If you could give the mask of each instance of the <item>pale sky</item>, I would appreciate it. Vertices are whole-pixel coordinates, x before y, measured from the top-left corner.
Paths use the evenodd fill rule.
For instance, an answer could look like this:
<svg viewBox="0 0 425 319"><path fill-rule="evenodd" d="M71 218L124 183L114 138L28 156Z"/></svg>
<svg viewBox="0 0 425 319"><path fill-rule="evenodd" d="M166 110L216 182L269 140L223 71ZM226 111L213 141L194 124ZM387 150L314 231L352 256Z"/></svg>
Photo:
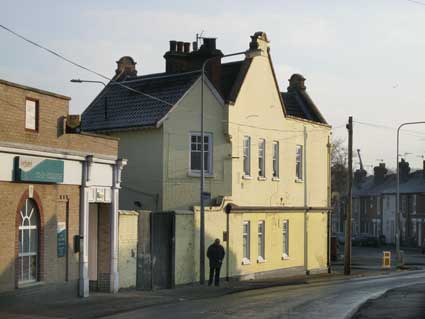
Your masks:
<svg viewBox="0 0 425 319"><path fill-rule="evenodd" d="M131 1L93 0L89 1L29 0L1 0L0 23L90 68L109 76L114 74L117 59L128 54L136 60L139 74L163 72L165 67L163 54L168 50L168 40L193 41L196 33L203 31L205 36L218 37L217 45L225 54L247 49L252 34L260 30L266 32L271 42L271 52L281 90L286 90L287 81L292 73L302 73L306 79L307 90L329 123L335 127L333 136L346 137L344 125L350 114L357 121L392 127L406 121L425 121L425 35L425 6L406 0L309 0L254 1L250 0L178 1ZM68 64L22 41L0 29L0 78L71 96L71 113L81 113L102 88L95 84L73 84L68 81L72 78L98 80L96 76ZM355 149L360 148L365 165L376 165L383 158L389 167L395 168L395 130L367 126L355 123ZM425 124L408 128L420 133L403 133L401 153L409 153L407 159L413 167L422 167L422 157L425 153Z"/></svg>

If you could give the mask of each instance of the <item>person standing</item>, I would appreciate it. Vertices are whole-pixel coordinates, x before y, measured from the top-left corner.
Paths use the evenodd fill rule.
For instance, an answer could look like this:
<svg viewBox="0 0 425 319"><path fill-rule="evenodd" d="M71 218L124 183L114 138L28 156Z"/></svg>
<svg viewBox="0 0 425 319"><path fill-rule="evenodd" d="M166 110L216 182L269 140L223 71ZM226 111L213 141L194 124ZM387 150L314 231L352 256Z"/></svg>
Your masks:
<svg viewBox="0 0 425 319"><path fill-rule="evenodd" d="M219 286L220 272L220 270L225 253L223 246L220 244L220 240L219 239L215 239L214 243L209 246L207 252L207 256L209 260L210 268L210 272L208 285L211 286L214 277L214 281L215 286Z"/></svg>

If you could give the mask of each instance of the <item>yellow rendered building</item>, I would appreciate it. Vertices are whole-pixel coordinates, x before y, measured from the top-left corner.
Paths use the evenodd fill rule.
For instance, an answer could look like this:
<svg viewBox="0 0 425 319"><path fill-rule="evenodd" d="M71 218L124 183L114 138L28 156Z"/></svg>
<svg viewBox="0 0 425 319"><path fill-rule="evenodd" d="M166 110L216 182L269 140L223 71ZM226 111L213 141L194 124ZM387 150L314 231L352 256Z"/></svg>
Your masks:
<svg viewBox="0 0 425 319"><path fill-rule="evenodd" d="M134 59L126 56L119 60L115 80L144 94L132 92L122 86L110 83L83 113L82 124L83 130L107 133L120 138L119 153L129 161L122 175L120 209L134 209L139 207L157 212L168 212L174 214L172 280L176 285L199 281L200 205L200 129L202 82L200 70L203 62L208 59L207 75L203 86L205 146L205 190L211 197L205 209L205 251L215 238L221 239L227 253L220 276L244 279L328 271L329 249L330 139L331 129L307 93L303 77L297 73L291 76L287 92L280 91L271 59L269 41L265 33L259 31L253 35L242 60L224 63L221 51L216 48L215 39L205 39L199 49L191 51L188 43L170 41L170 49L164 56L166 60L166 73L137 76Z"/></svg>

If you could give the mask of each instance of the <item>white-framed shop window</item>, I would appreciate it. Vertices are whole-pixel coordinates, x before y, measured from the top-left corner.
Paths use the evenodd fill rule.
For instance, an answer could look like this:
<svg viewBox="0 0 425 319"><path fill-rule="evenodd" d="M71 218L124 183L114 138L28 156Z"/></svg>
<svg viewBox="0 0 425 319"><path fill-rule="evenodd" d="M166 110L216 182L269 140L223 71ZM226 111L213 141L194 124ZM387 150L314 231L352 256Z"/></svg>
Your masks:
<svg viewBox="0 0 425 319"><path fill-rule="evenodd" d="M39 212L36 204L34 200L28 198L20 211L20 224L18 228L19 234L19 251L18 255L19 261L19 269L17 270L19 274L19 283L26 283L38 281L38 272L39 232Z"/></svg>
<svg viewBox="0 0 425 319"><path fill-rule="evenodd" d="M190 155L189 162L190 172L196 174L200 174L201 170L202 145L201 140L201 132L192 132L190 135ZM204 174L212 175L213 171L212 160L213 152L212 133L204 133Z"/></svg>

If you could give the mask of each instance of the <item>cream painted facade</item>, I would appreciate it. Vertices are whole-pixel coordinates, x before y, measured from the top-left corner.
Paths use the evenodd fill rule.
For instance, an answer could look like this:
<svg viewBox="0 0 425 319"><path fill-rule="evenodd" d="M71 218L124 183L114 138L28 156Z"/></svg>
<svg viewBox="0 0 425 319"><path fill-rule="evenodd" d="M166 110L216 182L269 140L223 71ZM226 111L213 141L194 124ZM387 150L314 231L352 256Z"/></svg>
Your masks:
<svg viewBox="0 0 425 319"><path fill-rule="evenodd" d="M212 136L213 169L205 178L205 191L210 192L213 199L223 195L223 200L215 206L206 208L206 249L216 237L222 239L227 233L229 241L222 241L227 253L221 272L223 277L255 278L261 276L323 271L328 270L328 238L330 175L330 126L289 116L285 112L269 55L269 42L264 34L256 38L258 49L248 49L246 56L251 62L234 103L225 103L210 83L206 83L204 93L205 117L205 131ZM112 134L120 138L119 154L128 159L128 165L123 174L123 185L120 209L135 209L134 202L140 202L144 209L159 211L174 211L176 215L175 238L175 285L199 281L199 176L190 173L190 133L200 131L200 101L201 83L200 78L156 127L117 133ZM250 176L245 176L243 168L243 141L245 136L250 136ZM260 177L258 173L258 145L260 138L265 140L265 177ZM303 146L303 179L296 179L296 145ZM279 177L272 177L273 142L279 142ZM250 221L249 243L250 257L243 256L243 223ZM258 258L258 222L264 222L264 258ZM287 224L289 253L283 254L283 221Z"/></svg>

